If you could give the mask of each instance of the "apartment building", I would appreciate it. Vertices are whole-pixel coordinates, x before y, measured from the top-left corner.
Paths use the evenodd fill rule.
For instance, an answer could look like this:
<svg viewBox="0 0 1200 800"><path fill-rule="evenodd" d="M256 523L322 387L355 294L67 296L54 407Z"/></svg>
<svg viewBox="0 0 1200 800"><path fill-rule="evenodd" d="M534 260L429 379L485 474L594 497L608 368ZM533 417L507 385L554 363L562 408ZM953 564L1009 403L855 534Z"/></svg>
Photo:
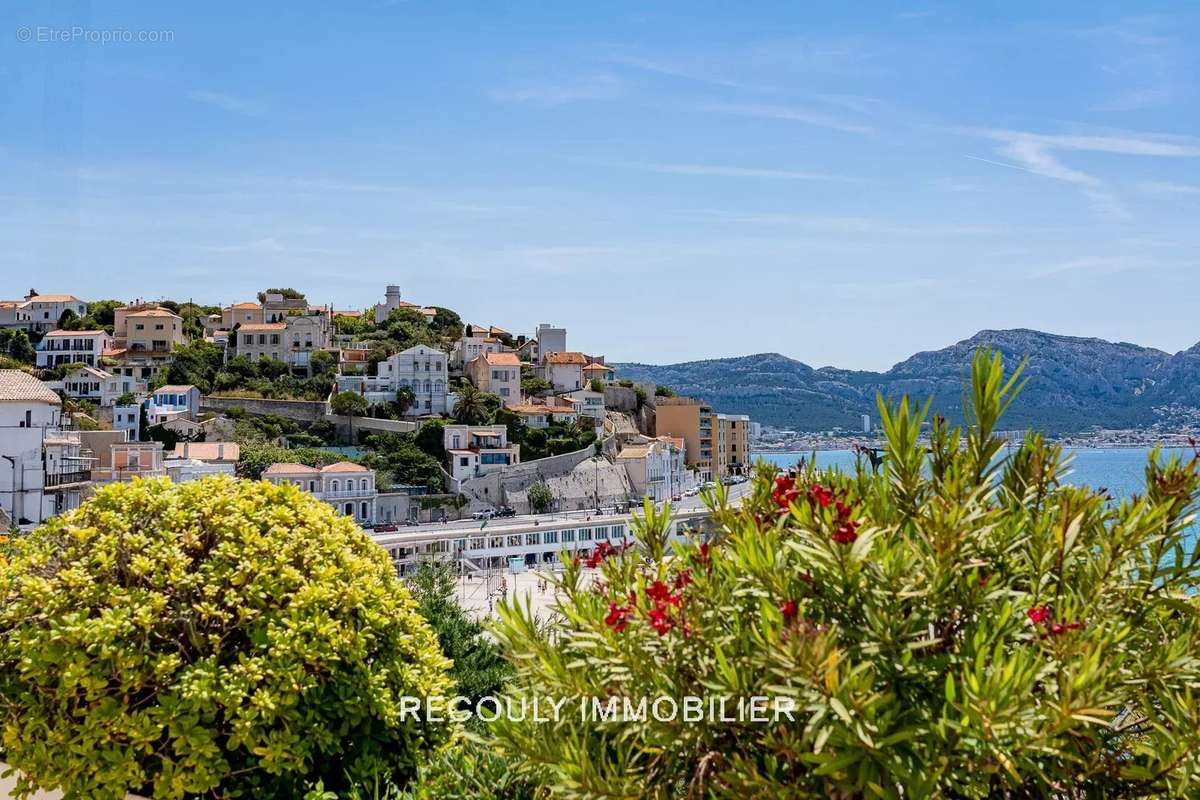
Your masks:
<svg viewBox="0 0 1200 800"><path fill-rule="evenodd" d="M288 326L283 321L272 323L252 323L243 325L236 330L236 355L246 357L252 360L268 359L283 361L285 356L284 337Z"/></svg>
<svg viewBox="0 0 1200 800"><path fill-rule="evenodd" d="M113 337L103 330L76 331L56 330L48 332L36 346L36 364L38 368L46 369L65 364L82 363L91 366L99 366L101 355L107 350L111 348Z"/></svg>
<svg viewBox="0 0 1200 800"><path fill-rule="evenodd" d="M669 500L682 493L685 484L682 440L676 437L663 436L656 438L641 437L634 442L625 446L617 456L617 463L625 467L637 497L646 497L657 503Z"/></svg>
<svg viewBox="0 0 1200 800"><path fill-rule="evenodd" d="M0 302L0 327L20 329L37 333L45 333L59 328L59 320L66 311L70 311L78 317L86 316L88 305L71 294L40 294L31 289L22 300Z"/></svg>
<svg viewBox="0 0 1200 800"><path fill-rule="evenodd" d="M371 525L375 522L377 496L375 471L351 462L339 462L321 468L317 468L295 463L276 463L265 469L262 478L276 485L293 484L332 506L335 510L362 525Z"/></svg>
<svg viewBox="0 0 1200 800"><path fill-rule="evenodd" d="M452 413L455 396L449 392L447 354L437 348L424 345L418 345L395 354L377 364L377 375L342 375L337 378L338 391L351 391L361 394L372 404L395 401L401 388L411 390L414 401L407 413L413 415L435 415Z"/></svg>
<svg viewBox="0 0 1200 800"><path fill-rule="evenodd" d="M715 414L713 423L714 440L714 463L717 467L717 479L733 475L747 474L751 465L750 450L750 419L747 415Z"/></svg>
<svg viewBox="0 0 1200 800"><path fill-rule="evenodd" d="M78 433L62 429L61 399L40 381L20 370L0 370L0 508L11 522L19 526L34 526L63 511L78 507L92 480L88 459Z"/></svg>
<svg viewBox="0 0 1200 800"><path fill-rule="evenodd" d="M182 318L167 309L149 304L138 304L116 309L114 313L114 339L111 349L103 354L116 363L110 368L112 372L146 380L152 379L158 371L171 362L173 348L186 344Z"/></svg>
<svg viewBox="0 0 1200 800"><path fill-rule="evenodd" d="M547 353L543 351L541 365L538 369L538 375L553 385L555 392L572 392L584 388L583 368L589 363L584 353L567 351Z"/></svg>
<svg viewBox="0 0 1200 800"><path fill-rule="evenodd" d="M58 384L66 395L92 402L103 408L113 407L123 395L130 394L136 395L145 389L144 383L132 377L114 374L102 369L88 366L71 370Z"/></svg>
<svg viewBox="0 0 1200 800"><path fill-rule="evenodd" d="M236 465L240 457L240 446L235 442L181 442L176 444L174 451L165 459L164 464L169 478L174 482L183 482L218 475L235 476Z"/></svg>
<svg viewBox="0 0 1200 800"><path fill-rule="evenodd" d="M129 440L125 430L82 432L81 437L88 442L94 456L93 481L98 484L131 482L136 479L149 479L167 477L164 461L163 444L159 442L141 442Z"/></svg>
<svg viewBox="0 0 1200 800"><path fill-rule="evenodd" d="M485 353L466 364L465 374L480 391L496 394L506 406L519 403L521 399L521 363L514 352Z"/></svg>
<svg viewBox="0 0 1200 800"><path fill-rule="evenodd" d="M511 352L499 339L489 335L479 335L464 335L453 345L450 356L450 367L456 370L461 370L472 361L482 355Z"/></svg>
<svg viewBox="0 0 1200 800"><path fill-rule="evenodd" d="M263 306L256 302L239 302L223 308L221 314L220 329L231 330L236 326L241 326L266 323Z"/></svg>
<svg viewBox="0 0 1200 800"><path fill-rule="evenodd" d="M661 397L656 399L655 428L656 435L678 437L684 440L687 466L696 471L699 481L706 481L721 477L719 470L714 464L714 413L709 405L698 400L685 397Z"/></svg>
<svg viewBox="0 0 1200 800"><path fill-rule="evenodd" d="M231 334L231 342L236 335L236 355L246 356L252 360L267 358L284 362L294 370L310 371L312 355L321 350L330 349L332 342L332 324L328 313L319 312L311 314L280 315L275 321L244 324Z"/></svg>
<svg viewBox="0 0 1200 800"><path fill-rule="evenodd" d="M469 426L465 425L446 425L443 430L444 446L448 454L449 472L454 479L460 481L502 470L508 466L519 463L519 444L509 444L506 425Z"/></svg>

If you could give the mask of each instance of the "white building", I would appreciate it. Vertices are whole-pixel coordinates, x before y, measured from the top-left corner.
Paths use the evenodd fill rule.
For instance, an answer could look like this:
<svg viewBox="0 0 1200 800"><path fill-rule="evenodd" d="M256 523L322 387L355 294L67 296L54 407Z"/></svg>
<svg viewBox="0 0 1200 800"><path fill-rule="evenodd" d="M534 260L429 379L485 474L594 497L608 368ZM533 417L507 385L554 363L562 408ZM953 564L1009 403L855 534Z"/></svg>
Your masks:
<svg viewBox="0 0 1200 800"><path fill-rule="evenodd" d="M578 415L593 421L593 426L598 427L603 423L606 417L605 404L603 393L591 391L590 389L581 389L564 395L574 406Z"/></svg>
<svg viewBox="0 0 1200 800"><path fill-rule="evenodd" d="M320 468L316 468L294 463L274 463L263 472L263 479L277 485L290 483L328 503L338 512L353 519L362 526L374 524L377 495L374 471L360 465L349 462L339 462Z"/></svg>
<svg viewBox="0 0 1200 800"><path fill-rule="evenodd" d="M154 391L147 400L145 404L149 425L159 425L178 418L183 418L194 422L198 419L201 395L199 389L193 385L166 385Z"/></svg>
<svg viewBox="0 0 1200 800"><path fill-rule="evenodd" d="M437 348L421 344L395 354L378 364L376 375L344 375L337 378L338 391L351 391L361 394L372 404L395 401L400 388L407 388L413 392L413 404L406 413L413 415L436 415L452 413L455 396L449 392L448 371L448 355Z"/></svg>
<svg viewBox="0 0 1200 800"><path fill-rule="evenodd" d="M862 427L862 432L867 433L871 433L871 419L869 415L865 413L861 415Z"/></svg>
<svg viewBox="0 0 1200 800"><path fill-rule="evenodd" d="M539 360L544 360L548 354L566 352L567 348L566 343L567 332L565 328L556 327L548 323L540 323L536 330L535 337L538 343Z"/></svg>
<svg viewBox="0 0 1200 800"><path fill-rule="evenodd" d="M538 370L541 377L553 385L555 392L573 392L584 388L583 368L587 365L587 358L581 352L556 352L546 353L543 349L542 356L542 363Z"/></svg>
<svg viewBox="0 0 1200 800"><path fill-rule="evenodd" d="M33 332L46 332L56 330L59 326L59 320L66 311L71 311L78 317L86 316L88 305L71 294L38 294L32 289L25 295L24 300L0 302L0 327L24 329Z"/></svg>
<svg viewBox="0 0 1200 800"><path fill-rule="evenodd" d="M235 476L236 467L232 464L215 462L208 462L193 458L172 458L164 459L164 465L167 475L172 482L179 483L200 479L217 475Z"/></svg>
<svg viewBox="0 0 1200 800"><path fill-rule="evenodd" d="M459 370L481 355L511 352L498 338L488 335L464 336L454 343L450 356L450 364L455 370Z"/></svg>
<svg viewBox="0 0 1200 800"><path fill-rule="evenodd" d="M22 526L39 524L57 513L78 507L92 478L78 433L61 429L61 400L57 395L35 378L20 370L0 370L0 507L14 524Z"/></svg>
<svg viewBox="0 0 1200 800"><path fill-rule="evenodd" d="M642 437L641 441L625 446L617 457L617 462L625 467L631 483L640 497L648 497L654 502L663 502L681 494L685 487L683 448L680 440L665 436L652 439Z"/></svg>
<svg viewBox="0 0 1200 800"><path fill-rule="evenodd" d="M503 470L508 466L519 463L519 445L508 443L506 425L469 426L465 425L445 425L444 430L444 446L448 454L449 472L454 479L460 481Z"/></svg>
<svg viewBox="0 0 1200 800"><path fill-rule="evenodd" d="M115 375L105 370L90 366L71 370L60 383L65 394L69 396L94 402L99 406L107 408L115 405L117 400L126 394L137 395L144 390L144 383L130 376Z"/></svg>
<svg viewBox="0 0 1200 800"><path fill-rule="evenodd" d="M56 330L46 334L36 347L36 363L39 368L51 368L62 364L83 363L93 367L99 365L102 353L111 347L113 338L104 330L76 331Z"/></svg>

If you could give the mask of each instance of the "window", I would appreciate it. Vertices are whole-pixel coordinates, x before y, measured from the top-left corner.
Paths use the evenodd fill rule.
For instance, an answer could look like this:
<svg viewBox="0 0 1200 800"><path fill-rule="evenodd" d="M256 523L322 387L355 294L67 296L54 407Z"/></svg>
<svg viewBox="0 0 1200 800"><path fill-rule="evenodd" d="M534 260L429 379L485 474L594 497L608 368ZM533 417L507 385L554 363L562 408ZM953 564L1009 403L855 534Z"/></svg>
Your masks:
<svg viewBox="0 0 1200 800"><path fill-rule="evenodd" d="M527 533L525 537L525 542L526 546L534 546L540 544L540 534L535 532Z"/></svg>
<svg viewBox="0 0 1200 800"><path fill-rule="evenodd" d="M340 484L338 480L333 480L330 485L331 491L336 492L340 489Z"/></svg>
<svg viewBox="0 0 1200 800"><path fill-rule="evenodd" d="M557 543L558 539L558 531L546 531L543 535L543 542L546 544L553 544Z"/></svg>
<svg viewBox="0 0 1200 800"><path fill-rule="evenodd" d="M590 541L592 538L592 530L589 528L583 528L579 530L579 541Z"/></svg>
<svg viewBox="0 0 1200 800"><path fill-rule="evenodd" d="M520 534L512 534L507 537L507 545L510 547L520 547L522 543L522 538Z"/></svg>
<svg viewBox="0 0 1200 800"><path fill-rule="evenodd" d="M504 545L504 536L492 536L489 541L489 547L494 548L502 548Z"/></svg>
<svg viewBox="0 0 1200 800"><path fill-rule="evenodd" d="M459 461L459 465L463 467L467 467L469 461L468 457L460 457Z"/></svg>
<svg viewBox="0 0 1200 800"><path fill-rule="evenodd" d="M363 501L360 506L361 518L365 520L369 518L369 503Z"/></svg>
<svg viewBox="0 0 1200 800"><path fill-rule="evenodd" d="M570 529L562 531L562 542L565 543L574 542L576 535L574 529Z"/></svg>
<svg viewBox="0 0 1200 800"><path fill-rule="evenodd" d="M608 528L603 526L595 528L595 540L604 540L608 538Z"/></svg>
<svg viewBox="0 0 1200 800"><path fill-rule="evenodd" d="M156 330L163 330L164 326L161 324L156 324L155 327Z"/></svg>
<svg viewBox="0 0 1200 800"><path fill-rule="evenodd" d="M140 323L136 323L135 326L135 330L144 330L145 328L144 324Z"/></svg>
<svg viewBox="0 0 1200 800"><path fill-rule="evenodd" d="M368 480L364 478L360 483L360 489L364 491L368 491Z"/></svg>
<svg viewBox="0 0 1200 800"><path fill-rule="evenodd" d="M475 537L470 540L470 550L479 550L484 549L485 545L485 541L484 537Z"/></svg>

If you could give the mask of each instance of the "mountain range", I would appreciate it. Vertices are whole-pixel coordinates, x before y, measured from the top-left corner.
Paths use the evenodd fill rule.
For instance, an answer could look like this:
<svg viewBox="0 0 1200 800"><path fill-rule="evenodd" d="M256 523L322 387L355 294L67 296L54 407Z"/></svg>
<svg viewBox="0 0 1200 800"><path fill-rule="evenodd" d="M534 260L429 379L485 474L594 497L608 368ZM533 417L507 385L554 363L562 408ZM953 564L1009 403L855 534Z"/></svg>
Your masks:
<svg viewBox="0 0 1200 800"><path fill-rule="evenodd" d="M1027 357L1028 384L1007 415L1002 427L1013 429L1035 428L1051 433L1072 433L1094 428L1144 428L1156 425L1176 425L1200 420L1200 344L1175 354L1134 344L1052 334L1028 329L984 330L945 349L917 353L884 372L856 371L827 367L816 368L776 353L661 365L616 362L617 378L669 386L679 394L703 398L719 412L747 414L764 425L802 431L859 428L864 412L877 422L876 394L895 399L904 394L923 400L933 396L933 412L958 422L972 354L983 345L1003 352L1008 370Z"/></svg>

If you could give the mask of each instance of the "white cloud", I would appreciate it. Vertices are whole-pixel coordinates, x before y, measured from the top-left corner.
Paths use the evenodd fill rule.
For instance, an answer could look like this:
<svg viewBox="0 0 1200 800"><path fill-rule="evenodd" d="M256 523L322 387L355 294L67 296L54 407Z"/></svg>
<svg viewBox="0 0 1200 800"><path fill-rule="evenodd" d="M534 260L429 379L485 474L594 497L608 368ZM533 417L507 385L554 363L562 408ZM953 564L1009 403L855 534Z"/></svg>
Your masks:
<svg viewBox="0 0 1200 800"><path fill-rule="evenodd" d="M757 91L770 91L762 87L756 86L708 73L704 70L682 65L672 61L645 58L634 56L618 55L605 59L610 63L660 75L723 87Z"/></svg>
<svg viewBox="0 0 1200 800"><path fill-rule="evenodd" d="M856 179L821 173L765 168L699 164L671 163L619 162L619 165L658 173L702 176L763 178L797 180L830 181L852 181Z"/></svg>
<svg viewBox="0 0 1200 800"><path fill-rule="evenodd" d="M1200 195L1200 185L1157 181L1150 181L1141 183L1139 188L1146 193L1155 194L1167 194Z"/></svg>
<svg viewBox="0 0 1200 800"><path fill-rule="evenodd" d="M868 126L847 121L835 116L821 112L785 106L750 104L715 104L702 107L701 110L718 113L790 121L849 133L862 134L872 133L873 129Z"/></svg>
<svg viewBox="0 0 1200 800"><path fill-rule="evenodd" d="M212 106L233 113L250 117L260 117L264 115L264 109L258 104L223 93L204 90L196 90L188 93L187 97L192 100Z"/></svg>
<svg viewBox="0 0 1200 800"><path fill-rule="evenodd" d="M1079 186L1082 192L1097 213L1118 220L1128 220L1131 216L1115 194L1106 188L1103 180L1095 175L1067 165L1059 158L1062 152L1080 152L1162 157L1200 157L1200 146L1194 140L1143 134L1077 135L1049 135L999 129L976 129L964 131L999 142L996 152L1016 163L997 162L975 156L967 157L977 160L1026 171Z"/></svg>
<svg viewBox="0 0 1200 800"><path fill-rule="evenodd" d="M492 90L489 95L493 101L504 103L558 105L585 100L610 100L620 98L624 93L625 85L623 80L617 76L606 74L599 74L568 82L526 83L513 85Z"/></svg>

